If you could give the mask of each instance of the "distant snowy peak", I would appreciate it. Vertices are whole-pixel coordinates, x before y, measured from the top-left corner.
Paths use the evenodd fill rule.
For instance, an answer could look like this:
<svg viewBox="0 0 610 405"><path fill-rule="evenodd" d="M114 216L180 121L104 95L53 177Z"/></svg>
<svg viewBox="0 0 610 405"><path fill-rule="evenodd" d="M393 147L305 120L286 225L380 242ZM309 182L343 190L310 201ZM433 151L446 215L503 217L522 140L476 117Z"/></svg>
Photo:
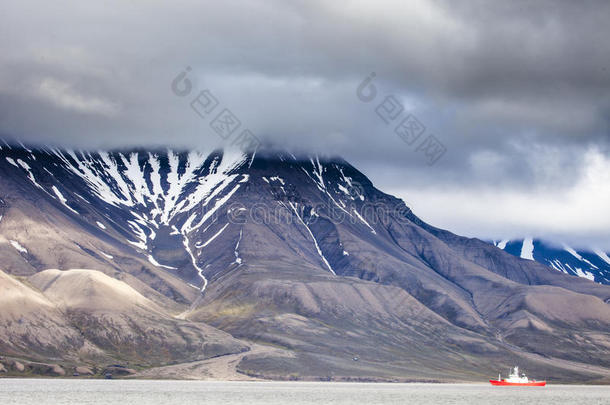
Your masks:
<svg viewBox="0 0 610 405"><path fill-rule="evenodd" d="M543 240L530 238L494 241L493 245L515 256L530 260L534 260L550 267L555 270L571 275L585 278L603 284L610 284L610 258L607 253L599 249L583 250L577 250L565 244L559 245L547 242Z"/></svg>

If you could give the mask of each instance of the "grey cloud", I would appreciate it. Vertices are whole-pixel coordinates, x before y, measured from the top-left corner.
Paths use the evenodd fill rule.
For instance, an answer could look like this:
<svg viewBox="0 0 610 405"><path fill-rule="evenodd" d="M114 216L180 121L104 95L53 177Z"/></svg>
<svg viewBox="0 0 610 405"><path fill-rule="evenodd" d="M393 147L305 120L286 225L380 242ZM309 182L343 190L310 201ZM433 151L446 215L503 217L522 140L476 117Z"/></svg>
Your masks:
<svg viewBox="0 0 610 405"><path fill-rule="evenodd" d="M219 2L130 2L90 3L4 2L0 7L0 45L4 51L0 69L0 134L27 142L91 148L143 145L217 146L223 143L189 107L188 100L176 97L170 90L171 80L187 66L193 67L189 77L195 89L208 88L257 135L276 145L344 156L371 176L381 188L397 189L408 183L415 187L456 185L475 194L482 186L521 192L547 187L563 189L576 182L587 166L586 153L593 146L607 157L610 136L610 27L605 20L610 13L610 2L537 1L485 2L423 1L239 1ZM375 105L388 94L394 94L449 150L434 167L427 166L424 157L399 139L374 113ZM373 70L379 98L369 105L358 100L355 93L357 85Z"/></svg>

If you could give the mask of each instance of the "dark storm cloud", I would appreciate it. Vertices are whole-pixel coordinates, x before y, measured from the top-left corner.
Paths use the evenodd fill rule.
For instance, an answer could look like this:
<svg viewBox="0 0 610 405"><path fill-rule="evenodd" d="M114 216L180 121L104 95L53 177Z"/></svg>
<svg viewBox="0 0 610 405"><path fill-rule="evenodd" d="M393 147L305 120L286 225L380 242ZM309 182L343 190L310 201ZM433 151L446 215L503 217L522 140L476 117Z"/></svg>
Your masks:
<svg viewBox="0 0 610 405"><path fill-rule="evenodd" d="M585 176L593 155L608 159L610 103L610 27L606 21L610 11L610 2L514 1L510 2L390 1L264 1L184 2L142 1L101 3L63 2L4 2L0 7L0 44L4 53L0 67L0 133L27 142L91 148L134 145L217 146L223 142L190 108L188 101L172 94L169 83L187 66L193 67L189 75L195 89L207 88L253 132L275 145L342 155L366 171L381 188L393 188L410 200L412 188L456 186L480 196L482 187L495 187L520 193L553 189L559 196L566 193ZM447 153L432 167L375 115L375 105L391 93L447 147ZM369 105L356 98L356 86L374 70L379 98Z"/></svg>

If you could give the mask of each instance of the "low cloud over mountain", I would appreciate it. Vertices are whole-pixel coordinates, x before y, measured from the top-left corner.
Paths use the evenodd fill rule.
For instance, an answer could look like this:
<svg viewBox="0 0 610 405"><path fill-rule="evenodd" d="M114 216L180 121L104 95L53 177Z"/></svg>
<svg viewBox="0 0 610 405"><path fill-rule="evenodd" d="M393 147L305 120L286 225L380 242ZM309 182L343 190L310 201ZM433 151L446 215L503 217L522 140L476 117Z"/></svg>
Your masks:
<svg viewBox="0 0 610 405"><path fill-rule="evenodd" d="M607 202L610 190L602 171L608 166L608 114L610 110L610 53L607 2L517 1L499 5L485 2L413 1L344 2L340 4L324 1L292 2L256 1L177 5L150 1L144 9L129 1L75 6L61 2L16 2L0 5L0 41L3 51L0 73L0 135L32 144L49 144L90 149L140 146L207 147L226 143L189 107L189 100L177 97L169 90L172 80L190 66L189 78L196 89L207 89L249 129L264 141L284 148L345 156L379 184L414 203L429 220L474 236L488 237L535 232L541 236L588 238L608 249L610 243L597 226L608 217ZM401 119L409 112L446 147L446 154L431 168L416 146L405 143L376 112L376 107L390 94L405 108ZM376 72L377 100L365 104L356 97L357 86L372 72ZM447 220L443 206L455 206L464 213ZM597 171L594 188L587 181L591 169ZM505 219L492 226L499 210ZM451 190L442 195L431 190Z"/></svg>

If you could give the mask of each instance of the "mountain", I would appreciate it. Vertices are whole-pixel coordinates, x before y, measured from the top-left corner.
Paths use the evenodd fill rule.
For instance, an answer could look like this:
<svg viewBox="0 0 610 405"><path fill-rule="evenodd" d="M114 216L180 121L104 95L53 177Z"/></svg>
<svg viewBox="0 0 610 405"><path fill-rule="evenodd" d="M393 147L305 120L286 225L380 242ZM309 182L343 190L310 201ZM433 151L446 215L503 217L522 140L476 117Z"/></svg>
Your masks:
<svg viewBox="0 0 610 405"><path fill-rule="evenodd" d="M149 363L199 359L218 355L240 353L248 347L215 328L178 319L125 283L95 270L72 269L64 271L56 270L46 270L35 274L23 283L0 271L0 287L3 291L0 319L2 326L2 344L0 348L5 355L16 355L25 354L42 359L64 357L68 360L101 363L125 358L144 359Z"/></svg>
<svg viewBox="0 0 610 405"><path fill-rule="evenodd" d="M550 270L543 264L518 258L484 241L462 237L422 222L402 201L380 191L356 168L339 158L299 157L284 152L176 151L141 150L90 152L5 146L0 151L0 263L2 287L27 301L10 312L0 311L7 337L0 354L32 361L59 359L69 365L83 364L94 368L118 361L149 377L208 378L227 368L232 378L431 381L480 380L518 363L531 374L557 381L610 382L610 287ZM41 349L39 342L48 326L56 330Z"/></svg>
<svg viewBox="0 0 610 405"><path fill-rule="evenodd" d="M595 282L608 285L610 284L610 254L599 249L577 250L565 244L560 245L540 239L528 238L521 239L493 241L493 245L515 256L530 260L534 260L538 262L546 265L555 270L571 275L586 278Z"/></svg>

